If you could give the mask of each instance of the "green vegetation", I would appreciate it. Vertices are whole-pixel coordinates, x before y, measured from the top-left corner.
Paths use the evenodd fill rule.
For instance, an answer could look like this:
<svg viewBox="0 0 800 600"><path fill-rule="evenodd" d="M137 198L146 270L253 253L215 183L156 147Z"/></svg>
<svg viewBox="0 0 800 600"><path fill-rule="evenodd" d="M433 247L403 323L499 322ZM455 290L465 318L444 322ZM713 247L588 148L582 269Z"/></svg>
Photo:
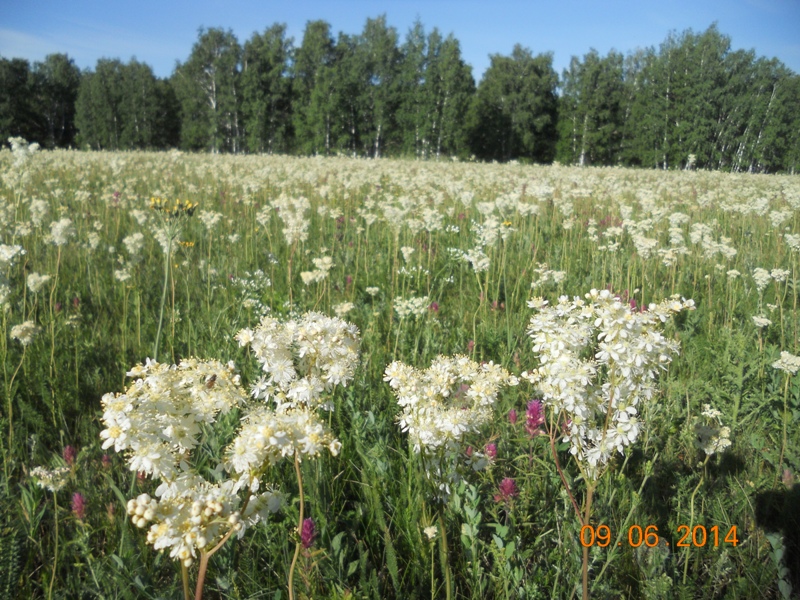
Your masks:
<svg viewBox="0 0 800 600"><path fill-rule="evenodd" d="M284 598L296 547L295 598L445 598L447 585L453 598L572 598L580 596L585 555L588 595L598 598L787 598L799 589L800 377L774 367L782 352L799 354L800 184L795 177L704 172L436 162L130 152L123 153L35 152L18 142L14 153L0 152L0 356L2 360L0 510L0 594L5 598L180 598L182 591L181 563L155 551L126 513L127 500L155 492L157 482L129 470L125 457L102 448L101 397L129 388L127 372L157 351L162 364L188 359L234 361L247 391L263 373L257 360L233 338L240 329L256 327L265 313L283 320L314 310L352 322L360 329L360 361L352 381L332 392L333 411L323 418L342 448L301 464L305 516L314 519L298 546L298 476L290 458L265 471L262 479L285 494L284 508L237 539L235 535L211 557L205 577L205 598ZM517 377L540 366L526 330L535 311L526 304L535 295L556 304L561 294L581 297L591 289L609 290L637 309L676 295L693 299L697 310L681 312L661 326L665 337L680 342L680 351L655 381L655 397L638 405L641 428L637 442L612 456L605 475L592 484L591 521L598 541L584 555L576 510L587 502L587 486L566 442L536 433L546 424L525 410L540 393L527 379L499 391L489 423L464 438L471 453L496 454L484 470L469 470L444 502L435 502L423 468L397 418L403 412L383 374L394 360L425 370L438 355L466 354L477 361L493 361ZM208 479L241 423L234 409L202 431L191 460ZM729 428L731 446L707 455L710 439L699 428L713 423ZM229 148L232 122L223 111L217 114L219 151ZM703 546L678 547L686 525L708 536ZM637 544L637 527L658 529L659 544ZM277 28L261 40L277 56L282 52ZM262 121L264 135L278 142L286 132ZM370 143L374 145L381 120L377 95ZM164 226L181 213L177 234L165 237ZM40 487L46 476L36 466L53 471L53 491ZM223 378L209 377L205 387L222 386ZM254 70L270 73L269 60Z"/></svg>
<svg viewBox="0 0 800 600"><path fill-rule="evenodd" d="M334 33L325 21L309 21L299 43L286 35L286 25L274 24L241 44L231 30L201 29L187 61L177 64L170 78L158 79L147 64L101 58L94 69L81 73L67 55L55 54L31 67L26 60L0 58L0 140L17 135L48 148L74 147L101 150L180 148L193 151L367 157L461 158L603 166L634 166L665 169L703 169L758 173L797 172L800 167L800 76L778 61L733 48L730 40L713 25L703 32L670 33L660 47L630 49L626 55L614 50L602 57L593 49L582 58L574 57L559 78L550 52L534 53L518 43L509 56L491 55L491 64L477 85L456 38L416 22L403 37L382 16L367 20L360 34Z"/></svg>

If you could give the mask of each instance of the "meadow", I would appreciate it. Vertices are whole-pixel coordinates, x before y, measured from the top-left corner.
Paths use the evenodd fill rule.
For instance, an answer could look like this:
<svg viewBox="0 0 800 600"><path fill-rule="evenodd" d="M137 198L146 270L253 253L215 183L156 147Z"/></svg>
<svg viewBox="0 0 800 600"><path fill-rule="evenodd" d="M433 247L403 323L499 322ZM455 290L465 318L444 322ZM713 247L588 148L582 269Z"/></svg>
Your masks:
<svg viewBox="0 0 800 600"><path fill-rule="evenodd" d="M22 143L0 153L0 300L2 319L0 598L190 598L202 570L205 598L288 598L366 598L789 598L800 589L800 377L798 371L800 252L800 179L787 176L498 164L152 153L37 152ZM547 343L536 342L536 317L555 307L574 316L591 304L611 307L631 323L654 316L650 338L666 344L654 372L629 385L644 389L615 431L624 439L595 462L575 445L578 418L558 403L543 376ZM335 330L326 343L358 353L341 371L301 402L320 433L301 455L299 437L230 486L225 477L252 463L252 444L235 451L246 405L287 402L276 367L266 367L272 341L312 329ZM174 363L192 374L176 386L208 400L231 394L230 405L187 428L189 441L172 444L172 429L153 433L178 458L167 466L127 449L112 412L115 395L138 393L135 381ZM422 375L440 357L456 357L473 378L498 376L474 409L466 405L479 383L459 384L439 402L476 418L428 445L398 381ZM172 470L201 475L218 497L191 513L208 528L208 540L174 538L159 553L147 531L161 523L155 500L176 477ZM612 395L622 384L598 340L575 350L573 360L592 365L592 376ZM264 494L260 513L240 501L249 487ZM547 340L557 339L572 323L556 320ZM611 403L600 400L600 420L608 429ZM662 300L678 304L661 320ZM153 410L171 411L166 393ZM299 352L296 340L285 352L288 361ZM124 408L130 418L146 401Z"/></svg>

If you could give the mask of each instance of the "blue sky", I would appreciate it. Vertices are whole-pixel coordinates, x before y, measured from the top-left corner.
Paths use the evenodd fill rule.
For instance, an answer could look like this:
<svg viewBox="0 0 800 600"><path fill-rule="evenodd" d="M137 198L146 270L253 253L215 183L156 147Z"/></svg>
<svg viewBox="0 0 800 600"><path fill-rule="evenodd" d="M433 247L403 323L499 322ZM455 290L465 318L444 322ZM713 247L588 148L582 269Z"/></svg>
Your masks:
<svg viewBox="0 0 800 600"><path fill-rule="evenodd" d="M402 40L417 17L429 32L435 25L445 34L452 32L461 44L464 60L472 66L477 82L489 64L488 54L509 54L516 42L530 48L534 53L553 51L555 69L560 74L573 55L582 56L593 47L603 55L613 48L625 53L639 47L658 46L672 30L679 32L690 28L699 33L716 21L721 32L731 37L733 49L754 49L758 56L775 57L800 74L800 0L679 0L670 2L645 0L558 0L540 1L432 0L352 0L304 1L200 0L188 1L150 0L0 0L0 55L37 61L54 52L67 52L80 68L93 68L98 58L136 59L148 63L159 77L170 76L177 60L184 61L188 57L200 26L232 29L242 44L256 31L260 32L275 22L284 23L298 46L307 20L322 19L330 22L333 32L360 33L367 18L386 13L388 24L396 28Z"/></svg>

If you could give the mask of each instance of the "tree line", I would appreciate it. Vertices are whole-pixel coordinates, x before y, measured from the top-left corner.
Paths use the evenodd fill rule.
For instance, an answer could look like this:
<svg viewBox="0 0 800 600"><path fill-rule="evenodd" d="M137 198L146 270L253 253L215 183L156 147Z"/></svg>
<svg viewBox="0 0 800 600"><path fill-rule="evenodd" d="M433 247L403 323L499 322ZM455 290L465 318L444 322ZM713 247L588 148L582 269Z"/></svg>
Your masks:
<svg viewBox="0 0 800 600"><path fill-rule="evenodd" d="M490 54L490 66L477 86L456 38L414 23L403 40L383 16L367 20L361 34L334 34L326 21L308 21L299 46L287 34L285 25L275 24L241 44L231 30L201 29L187 61L177 65L169 79L157 78L147 63L101 58L93 70L80 71L65 54L54 54L31 66L26 60L0 58L0 137L21 136L50 148L75 146L100 150L181 148L190 151L347 155L364 157L407 156L422 159L448 157L661 168L699 168L757 172L796 172L800 167L800 77L777 60L757 57L753 51L732 50L730 40L713 25L703 32L671 33L661 45L622 54L613 50L603 57L593 49L582 58L574 57L559 78L552 65L552 53L535 54L518 44L508 56Z"/></svg>

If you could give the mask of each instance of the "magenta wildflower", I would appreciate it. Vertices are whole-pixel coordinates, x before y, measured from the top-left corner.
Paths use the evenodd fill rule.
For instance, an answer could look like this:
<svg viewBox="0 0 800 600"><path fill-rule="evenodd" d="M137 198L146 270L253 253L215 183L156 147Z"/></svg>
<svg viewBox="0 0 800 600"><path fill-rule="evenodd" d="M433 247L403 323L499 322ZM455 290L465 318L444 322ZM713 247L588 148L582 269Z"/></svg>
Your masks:
<svg viewBox="0 0 800 600"><path fill-rule="evenodd" d="M111 459L109 455L108 454L104 454L101 459L101 463L104 469L109 469L111 466Z"/></svg>
<svg viewBox="0 0 800 600"><path fill-rule="evenodd" d="M309 549L313 544L317 534L315 524L313 518L306 518L303 522L301 530L301 543L305 549Z"/></svg>
<svg viewBox="0 0 800 600"><path fill-rule="evenodd" d="M428 308L430 312L438 313L439 309L439 307L438 303L434 301L430 304Z"/></svg>
<svg viewBox="0 0 800 600"><path fill-rule="evenodd" d="M84 496L79 492L75 492L72 497L71 509L73 514L77 519L82 520L85 518L86 510L86 501Z"/></svg>
<svg viewBox="0 0 800 600"><path fill-rule="evenodd" d="M528 402L526 413L526 423L525 427L529 435L533 437L542 433L543 433L541 427L545 421L545 417L543 405L541 400L534 399Z"/></svg>
<svg viewBox="0 0 800 600"><path fill-rule="evenodd" d="M508 420L511 425L515 425L517 421L518 417L517 412L515 409L511 409L508 414Z"/></svg>
<svg viewBox="0 0 800 600"><path fill-rule="evenodd" d="M469 340L467 346L467 353L472 353L472 352L474 349L475 345L475 341L473 340Z"/></svg>
<svg viewBox="0 0 800 600"><path fill-rule="evenodd" d="M510 478L504 478L499 485L498 488L499 493L494 495L494 501L497 503L502 502L506 503L515 497L518 496L519 492L514 479Z"/></svg>
<svg viewBox="0 0 800 600"><path fill-rule="evenodd" d="M490 461L495 459L497 455L497 447L495 443L490 443L485 446L484 450L487 457Z"/></svg>
<svg viewBox="0 0 800 600"><path fill-rule="evenodd" d="M74 446L68 445L64 447L62 454L64 460L69 467L73 467L77 456L77 451Z"/></svg>

